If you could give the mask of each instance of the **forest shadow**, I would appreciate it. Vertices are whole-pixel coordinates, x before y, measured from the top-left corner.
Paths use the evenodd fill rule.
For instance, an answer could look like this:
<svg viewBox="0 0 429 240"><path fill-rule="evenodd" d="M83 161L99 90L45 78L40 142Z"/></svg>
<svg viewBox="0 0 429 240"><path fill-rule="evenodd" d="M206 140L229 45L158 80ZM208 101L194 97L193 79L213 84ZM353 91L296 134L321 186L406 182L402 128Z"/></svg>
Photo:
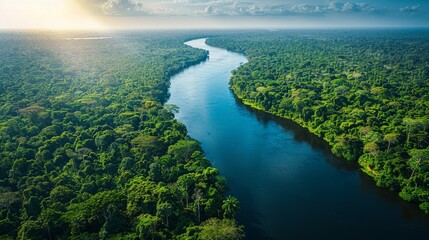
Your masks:
<svg viewBox="0 0 429 240"><path fill-rule="evenodd" d="M365 194L374 194L390 205L396 205L400 207L401 217L411 220L423 220L426 227L429 233L429 215L424 214L420 209L417 204L406 201L400 198L397 192L391 191L385 188L378 187L372 178L360 170L360 167L357 162L353 162L336 156L332 153L331 148L326 141L312 133L307 129L301 126L296 122L270 114L261 110L255 109L245 104L231 92L234 96L236 104L240 109L244 109L251 113L262 124L266 126L271 122L273 122L283 127L285 131L293 133L294 139L295 141L308 144L315 151L323 153L328 164L338 170L353 172L358 172L359 190Z"/></svg>

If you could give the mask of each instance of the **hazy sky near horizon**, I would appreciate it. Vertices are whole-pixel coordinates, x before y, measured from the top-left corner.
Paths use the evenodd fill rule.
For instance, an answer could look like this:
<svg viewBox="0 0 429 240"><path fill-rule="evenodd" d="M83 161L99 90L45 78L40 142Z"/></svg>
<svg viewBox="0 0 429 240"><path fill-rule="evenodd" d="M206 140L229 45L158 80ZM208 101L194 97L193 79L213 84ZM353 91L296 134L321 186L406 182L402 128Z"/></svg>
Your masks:
<svg viewBox="0 0 429 240"><path fill-rule="evenodd" d="M141 28L145 29L160 28L307 28L330 27L429 27L429 0L365 0L359 1L299 0L0 0L0 28L4 29L23 28L52 28L56 29L81 28L111 28L116 29Z"/></svg>

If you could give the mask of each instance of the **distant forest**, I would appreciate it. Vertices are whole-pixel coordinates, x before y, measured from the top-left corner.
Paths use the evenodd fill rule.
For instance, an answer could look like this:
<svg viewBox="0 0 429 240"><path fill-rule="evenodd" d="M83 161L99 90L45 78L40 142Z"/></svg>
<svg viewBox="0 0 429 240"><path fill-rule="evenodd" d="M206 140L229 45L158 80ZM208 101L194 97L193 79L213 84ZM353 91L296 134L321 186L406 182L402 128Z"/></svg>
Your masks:
<svg viewBox="0 0 429 240"><path fill-rule="evenodd" d="M373 178L378 186L399 192L401 198L418 204L425 213L429 212L429 31L407 30L368 30L348 31L344 30L289 31L230 34L209 38L207 44L245 54L250 61L234 71L229 85L237 97L246 104L269 113L295 121L326 141L331 145L333 154L351 161L358 161L362 170Z"/></svg>
<svg viewBox="0 0 429 240"><path fill-rule="evenodd" d="M189 137L185 126L174 119L175 106L165 105L168 95L169 77L187 67L207 59L207 52L189 47L182 43L190 37L184 34L160 33L130 33L97 39L91 34L39 33L2 32L0 39L0 239L215 239L240 239L244 236L242 227L233 219L239 208L236 197L226 196L227 190L226 181L204 156L199 143Z"/></svg>

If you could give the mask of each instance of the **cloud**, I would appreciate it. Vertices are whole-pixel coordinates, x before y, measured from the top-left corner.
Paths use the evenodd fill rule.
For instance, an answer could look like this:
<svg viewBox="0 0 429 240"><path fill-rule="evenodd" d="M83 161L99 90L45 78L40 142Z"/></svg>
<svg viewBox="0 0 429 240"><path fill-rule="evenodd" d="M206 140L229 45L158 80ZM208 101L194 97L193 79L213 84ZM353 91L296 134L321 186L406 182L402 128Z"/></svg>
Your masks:
<svg viewBox="0 0 429 240"><path fill-rule="evenodd" d="M322 4L315 4L314 1L310 1L294 5L293 1L271 0L264 1L262 0L165 0L161 1L157 0L80 0L83 4L90 5L97 9L101 14L110 15L136 15L140 14L147 15L210 15L251 16L275 16L298 15L323 15L335 13L372 13L376 12L376 8L366 3L344 2L333 2ZM403 11L415 11L419 6L412 6L410 7L405 7Z"/></svg>
<svg viewBox="0 0 429 240"><path fill-rule="evenodd" d="M329 3L327 10L328 9L332 11L340 11L343 7L344 4L339 2L333 2Z"/></svg>
<svg viewBox="0 0 429 240"><path fill-rule="evenodd" d="M347 12L351 13L356 12L375 12L377 11L376 8L366 3L354 3L348 2L344 4L341 11L343 12Z"/></svg>
<svg viewBox="0 0 429 240"><path fill-rule="evenodd" d="M215 11L212 6L207 6L204 11L206 14L210 15L215 13Z"/></svg>
<svg viewBox="0 0 429 240"><path fill-rule="evenodd" d="M298 5L292 6L291 11L296 13L303 14L319 14L323 12L326 12L327 7L323 7L316 5L300 4Z"/></svg>
<svg viewBox="0 0 429 240"><path fill-rule="evenodd" d="M106 15L133 15L137 13L142 14L144 13L144 4L145 0L79 0L81 4L101 14Z"/></svg>
<svg viewBox="0 0 429 240"><path fill-rule="evenodd" d="M399 9L401 12L414 13L419 11L420 7L420 5L412 5L414 6L409 6L403 7Z"/></svg>
<svg viewBox="0 0 429 240"><path fill-rule="evenodd" d="M302 4L296 5L291 8L291 11L296 13L303 14L317 14L342 13L373 13L378 10L374 7L366 3L362 3L344 2L346 3L338 2L331 2L326 5L320 5Z"/></svg>
<svg viewBox="0 0 429 240"><path fill-rule="evenodd" d="M362 10L362 9L358 4L349 2L346 2L342 7L341 12L350 12L348 13L355 12L361 12Z"/></svg>

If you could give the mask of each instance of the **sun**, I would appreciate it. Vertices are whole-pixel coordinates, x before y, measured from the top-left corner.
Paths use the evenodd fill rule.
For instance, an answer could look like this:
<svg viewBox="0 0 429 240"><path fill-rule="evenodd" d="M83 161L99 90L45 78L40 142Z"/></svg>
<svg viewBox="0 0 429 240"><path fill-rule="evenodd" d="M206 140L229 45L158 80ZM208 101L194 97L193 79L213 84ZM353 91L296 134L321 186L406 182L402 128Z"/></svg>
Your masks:
<svg viewBox="0 0 429 240"><path fill-rule="evenodd" d="M59 30L87 29L100 30L105 28L101 22L94 16L77 3L79 1L69 0L0 0L0 29L36 29Z"/></svg>

